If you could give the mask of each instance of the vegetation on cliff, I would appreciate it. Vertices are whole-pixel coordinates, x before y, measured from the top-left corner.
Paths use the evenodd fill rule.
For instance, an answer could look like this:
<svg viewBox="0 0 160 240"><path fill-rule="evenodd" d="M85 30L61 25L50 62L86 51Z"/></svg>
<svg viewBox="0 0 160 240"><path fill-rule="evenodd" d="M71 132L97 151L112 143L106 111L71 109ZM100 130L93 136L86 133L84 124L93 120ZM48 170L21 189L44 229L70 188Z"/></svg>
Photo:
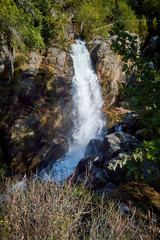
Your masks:
<svg viewBox="0 0 160 240"><path fill-rule="evenodd" d="M136 111L139 115L142 128L144 128L144 140L139 148L135 152L132 157L129 157L126 165L128 174L134 174L134 177L138 180L142 179L149 182L153 186L159 189L160 171L160 164L159 160L160 148L159 144L160 140L160 96L160 85L159 64L158 62L159 56L157 53L153 59L148 57L144 58L141 52L137 43L137 36L132 36L128 33L124 31L124 27L118 23L112 28L111 35L116 35L117 37L116 41L112 45L116 53L120 54L124 63L123 71L129 76L134 70L135 74L135 82L128 81L126 86L122 90L121 88L121 93L124 99L128 99L130 103L130 107Z"/></svg>
<svg viewBox="0 0 160 240"><path fill-rule="evenodd" d="M155 0L151 3L147 0L139 1L141 2L126 0L111 0L113 1L95 0L91 1L85 0L79 1L81 0L46 0L44 1L40 0L36 1L24 0L23 1L17 0L1 0L0 5L0 45L7 43L10 47L17 46L22 50L24 50L26 46L33 49L40 49L50 42L57 41L62 44L65 40L64 33L64 26L69 22L69 14L73 14L74 20L82 23L83 29L81 29L86 38L90 38L94 35L98 34L107 38L108 34L108 30L115 20L119 20L121 24L123 24L126 30L139 34L140 38L144 38L149 34L156 34L160 31L158 23L160 6L159 1Z"/></svg>

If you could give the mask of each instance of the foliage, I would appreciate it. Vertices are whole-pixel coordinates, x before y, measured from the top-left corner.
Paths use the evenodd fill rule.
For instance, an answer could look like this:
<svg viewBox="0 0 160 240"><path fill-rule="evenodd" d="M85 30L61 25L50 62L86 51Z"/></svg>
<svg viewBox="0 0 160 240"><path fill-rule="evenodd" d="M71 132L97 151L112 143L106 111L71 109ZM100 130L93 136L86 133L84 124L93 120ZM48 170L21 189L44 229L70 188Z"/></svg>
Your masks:
<svg viewBox="0 0 160 240"><path fill-rule="evenodd" d="M123 24L125 30L127 30L131 32L133 32L137 34L139 34L139 22L134 12L135 11L132 11L131 7L126 4L125 2L121 1L118 2L117 13L118 15L116 20L117 20L122 24Z"/></svg>
<svg viewBox="0 0 160 240"><path fill-rule="evenodd" d="M77 14L77 18L79 21L83 21L83 23L85 31L85 35L88 37L93 33L94 29L101 26L101 21L103 21L104 20L100 18L102 17L100 13L96 7L97 6L94 6L92 2L86 2L88 1L84 2L80 9L80 10Z"/></svg>
<svg viewBox="0 0 160 240"><path fill-rule="evenodd" d="M140 38L144 41L148 34L148 29L147 20L145 16L143 15L141 20L139 22L139 34Z"/></svg>
<svg viewBox="0 0 160 240"><path fill-rule="evenodd" d="M138 36L134 35L131 35L123 30L123 27L118 24L113 27L111 35L117 35L117 38L113 45L114 50L119 54L122 55L122 59L124 62L123 72L124 70L127 75L130 75L132 71L136 71L136 77L135 83L126 88L123 93L125 96L130 98L130 102L132 107L137 110L141 118L141 122L143 123L144 127L147 127L148 137L156 136L155 134L159 135L160 127L159 113L160 111L160 79L159 72L156 72L153 66L159 58L159 56L155 56L152 63L149 58L143 58L139 50ZM127 64L129 60L130 64Z"/></svg>
<svg viewBox="0 0 160 240"><path fill-rule="evenodd" d="M2 178L3 180L5 176L6 177L8 169L7 164L2 164L4 165L0 166L0 181Z"/></svg>
<svg viewBox="0 0 160 240"><path fill-rule="evenodd" d="M68 7L74 15L74 19L79 22L83 23L83 29L85 37L89 40L93 35L97 35L98 34L106 38L107 38L107 35L108 31L106 31L106 26L111 24L118 18L121 22L125 24L126 30L130 30L138 33L138 20L136 16L130 6L127 5L126 1L120 0L121 1L111 0L113 1L108 0L104 1L105 0L95 0L91 1L85 0L79 1L81 0L72 1L74 0L65 0L63 4L62 4L65 8Z"/></svg>
<svg viewBox="0 0 160 240"><path fill-rule="evenodd" d="M21 45L25 45L30 48L39 50L45 46L44 42L48 44L48 43L54 39L55 33L55 26L57 20L53 17L52 8L53 1L49 0L41 1L43 0L32 0L34 1L26 0L21 1L19 0L0 0L0 30L1 34L0 38L1 40L1 44L8 44L12 49L14 45L20 47L21 49Z"/></svg>
<svg viewBox="0 0 160 240"><path fill-rule="evenodd" d="M14 60L14 68L20 67L22 65L26 63L29 64L29 59L28 55L24 54L22 54L17 56L16 56Z"/></svg>
<svg viewBox="0 0 160 240"><path fill-rule="evenodd" d="M43 39L40 33L40 32L42 28L41 21L42 23L42 17L40 11L33 6L30 1L24 0L23 4L19 4L19 1L16 2L12 0L7 0L5 1L1 0L0 6L0 13L1 37L3 41L8 43L8 45L14 44L14 43L23 41L27 46L39 49L39 48L44 47L44 44ZM39 22L39 26L35 26L35 21Z"/></svg>
<svg viewBox="0 0 160 240"><path fill-rule="evenodd" d="M130 75L133 70L136 74L134 83L130 83L123 91L123 95L129 99L132 108L138 112L141 121L142 127L146 128L145 133L146 137L149 141L144 141L141 146L141 147L136 150L132 157L127 156L127 162L124 157L124 164L128 170L128 174L133 174L136 179L145 179L149 180L156 174L157 178L160 174L160 165L159 161L160 147L159 148L160 140L160 118L159 120L160 112L160 80L159 71L155 71L156 63L160 56L156 56L152 59L153 63L147 58L143 58L139 49L138 37L134 35L131 35L123 30L124 28L119 23L114 26L112 30L111 35L117 35L117 38L113 45L115 51L122 56L124 63L123 71L125 71L126 75Z"/></svg>
<svg viewBox="0 0 160 240"><path fill-rule="evenodd" d="M139 239L143 234L143 239L149 239L149 236L155 237L157 234L153 232L151 236L145 221L141 219L136 219L135 212L131 216L123 215L120 211L120 207L111 200L104 201L104 199L99 197L96 201L95 197L92 201L92 194L82 185L75 186L69 180L61 186L53 182L44 182L35 177L29 180L23 179L23 181L18 179L5 179L3 184L1 186L1 191L3 190L3 196L1 192L0 217L0 236L2 240L11 239L13 240L22 239L30 240L29 239L39 240L46 239L64 240L69 239L94 239L98 240L115 239Z"/></svg>
<svg viewBox="0 0 160 240"><path fill-rule="evenodd" d="M137 1L127 0L127 3L135 10L137 15L138 15L140 19L144 16L146 17L147 25L148 30L149 28L149 33L151 37L154 34L160 34L160 29L159 27L155 28L155 24L152 23L155 23L155 19L158 20L160 20L160 1L158 0L151 0L153 1L147 0L141 0Z"/></svg>

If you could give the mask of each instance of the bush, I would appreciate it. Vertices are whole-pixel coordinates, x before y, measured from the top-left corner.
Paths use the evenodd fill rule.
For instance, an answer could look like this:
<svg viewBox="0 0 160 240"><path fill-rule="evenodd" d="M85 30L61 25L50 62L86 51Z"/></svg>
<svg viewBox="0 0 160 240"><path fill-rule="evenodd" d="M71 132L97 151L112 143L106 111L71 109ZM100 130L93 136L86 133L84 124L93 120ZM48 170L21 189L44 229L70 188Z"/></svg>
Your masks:
<svg viewBox="0 0 160 240"><path fill-rule="evenodd" d="M91 192L85 189L86 188L82 185L75 186L69 181L60 186L53 182L42 182L37 178L32 179L19 182L14 180L8 179L4 180L5 184L1 186L1 191L3 188L3 195L1 194L1 198L2 202L0 206L0 238L3 240L13 239L12 240L22 239L29 240L53 239L57 240L76 239L96 240L117 239L142 239L149 239L149 231L140 218L136 220L135 211L131 218L127 215L123 215L118 206L112 201L107 200L105 201L99 197L93 198Z"/></svg>

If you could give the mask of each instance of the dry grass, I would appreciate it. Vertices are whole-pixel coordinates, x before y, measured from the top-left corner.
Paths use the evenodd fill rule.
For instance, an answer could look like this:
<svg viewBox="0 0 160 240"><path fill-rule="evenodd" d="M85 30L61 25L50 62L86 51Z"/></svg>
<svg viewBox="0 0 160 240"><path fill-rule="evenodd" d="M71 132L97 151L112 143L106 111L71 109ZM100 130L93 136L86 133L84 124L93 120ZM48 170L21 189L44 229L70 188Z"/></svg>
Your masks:
<svg viewBox="0 0 160 240"><path fill-rule="evenodd" d="M5 188L5 196L0 206L0 239L5 240L42 240L49 240L53 239L58 240L74 240L72 239L101 240L127 239L144 240L159 239L154 232L150 230L150 226L146 224L140 219L136 219L135 212L130 216L124 216L120 211L117 205L113 202L108 200L103 203L103 199L97 201L93 200L92 194L81 185L79 186L72 185L71 182L67 182L60 186L54 183L45 183L40 181L36 178L29 180L25 180L25 190L23 190L19 187L13 191L7 190L6 189L11 189L15 181L8 179L6 179L4 184Z"/></svg>

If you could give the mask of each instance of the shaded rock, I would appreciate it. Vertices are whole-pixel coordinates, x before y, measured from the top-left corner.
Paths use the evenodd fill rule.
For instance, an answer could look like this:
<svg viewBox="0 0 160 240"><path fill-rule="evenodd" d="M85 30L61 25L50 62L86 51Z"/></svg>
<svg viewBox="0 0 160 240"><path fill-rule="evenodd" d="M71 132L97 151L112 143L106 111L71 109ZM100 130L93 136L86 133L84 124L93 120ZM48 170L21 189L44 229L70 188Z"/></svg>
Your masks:
<svg viewBox="0 0 160 240"><path fill-rule="evenodd" d="M93 139L91 140L90 140L89 144L88 144L85 152L85 156L93 155L97 155L98 154L98 150L101 144L101 140L99 139Z"/></svg>
<svg viewBox="0 0 160 240"><path fill-rule="evenodd" d="M152 36L150 40L151 45L153 50L156 50L156 47L157 49L160 43L160 37L156 35L157 36Z"/></svg>
<svg viewBox="0 0 160 240"><path fill-rule="evenodd" d="M129 182L129 183L125 185L114 190L110 193L108 195L109 198L115 199L124 203L129 206L132 205L136 206L144 211L148 214L148 210L153 211L156 216L160 217L160 194L148 185L143 183Z"/></svg>
<svg viewBox="0 0 160 240"><path fill-rule="evenodd" d="M40 150L36 156L32 159L32 163L30 165L29 170L32 170L32 168L35 173L37 170L40 171L44 168L48 167L48 165L52 166L55 161L60 158L63 157L68 150L69 146L67 139L63 137L56 137L58 138L54 138L51 142L45 144Z"/></svg>
<svg viewBox="0 0 160 240"><path fill-rule="evenodd" d="M91 141L88 146L88 152L93 154L86 157L81 160L77 166L75 170L75 174L74 179L81 183L85 183L87 187L94 189L94 190L104 188L105 184L109 182L117 185L122 182L126 182L126 175L124 171L120 168L121 162L123 162L125 155L130 155L135 148L140 145L140 141L133 136L127 133L120 132L116 132L106 136L102 143L98 142L99 147L95 150L94 148L95 140ZM109 167L110 165L114 166L116 170L111 170ZM99 153L97 155L94 153L98 150Z"/></svg>
<svg viewBox="0 0 160 240"><path fill-rule="evenodd" d="M149 56L150 57L154 57L154 54L158 52L159 52L160 41L160 37L156 35L157 36L152 36L150 40L150 44L146 46L146 47L143 52L143 56L145 57Z"/></svg>
<svg viewBox="0 0 160 240"><path fill-rule="evenodd" d="M76 168L76 174L77 174L81 173L80 174L84 172L92 172L93 169L91 170L93 164L94 158L94 156L91 156L81 159Z"/></svg>
<svg viewBox="0 0 160 240"><path fill-rule="evenodd" d="M141 127L139 121L139 117L137 116L132 116L131 114L131 118L124 122L123 122L122 126L122 130L127 133L134 135L135 135L135 134Z"/></svg>
<svg viewBox="0 0 160 240"><path fill-rule="evenodd" d="M34 106L35 105L37 100L39 100L40 97L39 94L38 88L35 83L33 79L32 78L29 78L21 80L20 85L20 89L18 97L21 103L28 105Z"/></svg>
<svg viewBox="0 0 160 240"><path fill-rule="evenodd" d="M107 173L106 171L101 169L102 163L102 157L97 155L97 156L90 155L89 157L84 158L81 160L80 161L75 169L73 176L73 181L77 183L83 183L88 187L92 189L98 189L104 186L104 184L106 184L107 179L106 177Z"/></svg>
<svg viewBox="0 0 160 240"><path fill-rule="evenodd" d="M141 129L138 129L140 130L136 131L135 135L138 139L142 140L145 139L145 133L147 129L145 128Z"/></svg>
<svg viewBox="0 0 160 240"><path fill-rule="evenodd" d="M59 98L63 98L66 97L64 98L70 97L68 100L72 101L71 100L71 94L70 95L71 85L71 79L67 79L66 77L61 76L57 76L55 79L56 87L57 85L57 90L56 92Z"/></svg>
<svg viewBox="0 0 160 240"><path fill-rule="evenodd" d="M119 102L120 107L125 107L129 106L128 102L124 101L120 101L122 102Z"/></svg>
<svg viewBox="0 0 160 240"><path fill-rule="evenodd" d="M104 188L100 189L97 189L95 192L95 193L97 196L102 195L105 200L110 192L111 192L118 187L118 186L110 182L107 182Z"/></svg>
<svg viewBox="0 0 160 240"><path fill-rule="evenodd" d="M20 80L16 84L16 89L13 102L12 102L10 107L5 107L7 109L1 122L5 130L5 141L8 152L11 171L13 173L19 173L23 174L28 171L32 171L33 168L36 168L36 162L39 167L47 165L50 160L58 158L58 150L61 158L62 153L67 149L68 144L64 142L64 147L60 143L55 146L52 145L52 140L59 136L65 135L70 136L70 129L72 125L71 115L72 107L70 90L73 73L73 63L68 51L68 50L65 51L57 48L53 48L44 57L35 52L32 52L29 57L29 63L25 63L21 67L21 71L17 73ZM39 153L43 147L47 157L41 158L39 157ZM40 166L40 159L44 163ZM1 97L0 99L0 109L1 107Z"/></svg>

